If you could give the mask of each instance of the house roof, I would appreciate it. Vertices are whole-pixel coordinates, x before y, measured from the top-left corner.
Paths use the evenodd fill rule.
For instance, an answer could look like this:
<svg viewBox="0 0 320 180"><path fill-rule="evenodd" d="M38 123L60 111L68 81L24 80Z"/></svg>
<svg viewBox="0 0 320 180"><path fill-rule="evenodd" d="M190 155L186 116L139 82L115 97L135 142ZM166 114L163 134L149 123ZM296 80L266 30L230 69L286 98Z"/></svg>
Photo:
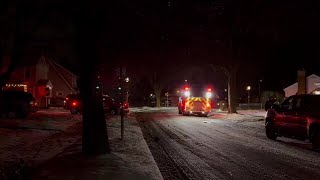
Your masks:
<svg viewBox="0 0 320 180"><path fill-rule="evenodd" d="M306 82L308 79L315 78L319 78L320 80L320 76L314 75L316 74L312 74L310 75L306 78ZM297 86L299 84L297 82L283 89L286 90L294 86Z"/></svg>

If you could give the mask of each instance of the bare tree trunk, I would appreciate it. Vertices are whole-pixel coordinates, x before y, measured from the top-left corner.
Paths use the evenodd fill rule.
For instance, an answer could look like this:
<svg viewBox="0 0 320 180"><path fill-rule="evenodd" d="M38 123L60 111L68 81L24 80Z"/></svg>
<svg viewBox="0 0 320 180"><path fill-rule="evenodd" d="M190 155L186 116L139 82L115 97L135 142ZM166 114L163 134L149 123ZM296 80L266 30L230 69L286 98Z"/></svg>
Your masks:
<svg viewBox="0 0 320 180"><path fill-rule="evenodd" d="M96 93L95 84L95 79L94 81L95 76L94 69L89 67L86 71L82 71L80 82L80 91L82 99L83 105L83 128L82 145L82 149L83 153L90 155L96 155L105 153L110 152L107 133L106 129L106 125L103 108L102 101L101 93Z"/></svg>
<svg viewBox="0 0 320 180"><path fill-rule="evenodd" d="M154 72L152 77L150 78L150 82L153 87L154 92L156 97L156 107L161 107L161 95L162 85L160 81L160 77L159 77L160 75L156 72Z"/></svg>
<svg viewBox="0 0 320 180"><path fill-rule="evenodd" d="M99 57L97 51L98 46L97 41L99 37L100 25L99 25L101 18L96 10L99 9L99 3L96 1L85 1L80 8L81 10L77 18L77 40L79 60L78 62L81 62L80 87L80 92L83 104L83 123L82 146L82 152L88 155L97 155L106 153L110 151L106 126L102 102L102 98L100 93L96 93L95 87L97 82L97 78L96 73L99 62Z"/></svg>
<svg viewBox="0 0 320 180"><path fill-rule="evenodd" d="M232 67L229 72L228 75L228 113L237 113L236 106L237 108L236 102L237 98L236 86L236 79L237 69L236 67Z"/></svg>
<svg viewBox="0 0 320 180"><path fill-rule="evenodd" d="M161 89L155 89L156 102L156 106L159 107L161 107Z"/></svg>

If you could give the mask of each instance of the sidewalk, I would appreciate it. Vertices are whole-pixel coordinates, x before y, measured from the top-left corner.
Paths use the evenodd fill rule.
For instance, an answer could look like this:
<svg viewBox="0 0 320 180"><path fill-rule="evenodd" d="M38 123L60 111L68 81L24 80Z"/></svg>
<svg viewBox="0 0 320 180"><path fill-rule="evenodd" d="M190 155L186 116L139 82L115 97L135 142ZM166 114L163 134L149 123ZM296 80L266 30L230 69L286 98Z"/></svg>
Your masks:
<svg viewBox="0 0 320 180"><path fill-rule="evenodd" d="M161 180L163 179L150 151L145 141L138 123L133 116L129 115L125 122L125 139L120 142L120 117L115 117L107 121L109 139L111 150L110 154L103 155L96 157L86 157L81 154L81 139L76 143L54 158L50 161L40 167L29 179L36 180L48 179L63 180L85 180L90 179L94 180L98 179L121 180Z"/></svg>

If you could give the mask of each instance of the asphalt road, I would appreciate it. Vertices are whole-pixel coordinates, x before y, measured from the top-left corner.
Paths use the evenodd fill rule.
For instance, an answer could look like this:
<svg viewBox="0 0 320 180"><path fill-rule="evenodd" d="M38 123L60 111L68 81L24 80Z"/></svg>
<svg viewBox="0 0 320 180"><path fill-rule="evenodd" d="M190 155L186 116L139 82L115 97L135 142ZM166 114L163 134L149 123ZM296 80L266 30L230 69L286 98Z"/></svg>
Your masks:
<svg viewBox="0 0 320 180"><path fill-rule="evenodd" d="M223 119L219 116L204 117L182 116L178 115L176 111L149 111L135 113L142 129L146 140L164 178L165 179L320 179L320 153L312 151L310 143L286 138L279 138L276 142L266 138L264 128L264 123L261 119L254 121L244 119L240 121L235 121Z"/></svg>

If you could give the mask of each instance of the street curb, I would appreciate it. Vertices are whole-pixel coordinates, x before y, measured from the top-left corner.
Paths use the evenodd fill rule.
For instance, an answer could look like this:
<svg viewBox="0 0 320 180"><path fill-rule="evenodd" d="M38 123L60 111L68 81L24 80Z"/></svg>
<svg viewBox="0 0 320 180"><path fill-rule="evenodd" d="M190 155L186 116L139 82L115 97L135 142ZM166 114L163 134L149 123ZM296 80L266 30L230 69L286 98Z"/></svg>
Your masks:
<svg viewBox="0 0 320 180"><path fill-rule="evenodd" d="M155 167L157 167L155 171L157 172L154 172L160 176L160 179L158 180L163 180L163 178L158 166L154 159L154 158L151 152L145 139L144 138L143 133L140 126L139 125L138 120L137 122L136 118L133 113L129 113L127 118L132 121L133 121L136 126L138 126L139 132L139 133L141 136L143 140L143 144L145 147L147 151L148 155L153 163Z"/></svg>

